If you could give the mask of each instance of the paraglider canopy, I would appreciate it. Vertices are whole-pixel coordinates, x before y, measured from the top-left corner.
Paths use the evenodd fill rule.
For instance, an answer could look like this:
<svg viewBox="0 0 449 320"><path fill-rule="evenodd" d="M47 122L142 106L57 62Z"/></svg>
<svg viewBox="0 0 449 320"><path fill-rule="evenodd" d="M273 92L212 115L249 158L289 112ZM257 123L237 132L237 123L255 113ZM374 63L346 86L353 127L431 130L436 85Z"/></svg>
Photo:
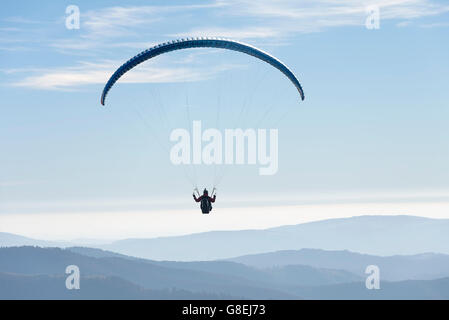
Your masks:
<svg viewBox="0 0 449 320"><path fill-rule="evenodd" d="M300 95L301 100L304 100L304 93L301 85L291 70L277 58L253 46L238 41L227 39L202 37L200 38L191 38L174 40L172 41L159 44L140 53L129 60L116 70L106 84L101 96L101 104L105 105L105 99L109 91L121 76L139 64L156 56L172 51L191 48L218 48L231 50L241 52L255 57L271 65L280 71L294 84Z"/></svg>

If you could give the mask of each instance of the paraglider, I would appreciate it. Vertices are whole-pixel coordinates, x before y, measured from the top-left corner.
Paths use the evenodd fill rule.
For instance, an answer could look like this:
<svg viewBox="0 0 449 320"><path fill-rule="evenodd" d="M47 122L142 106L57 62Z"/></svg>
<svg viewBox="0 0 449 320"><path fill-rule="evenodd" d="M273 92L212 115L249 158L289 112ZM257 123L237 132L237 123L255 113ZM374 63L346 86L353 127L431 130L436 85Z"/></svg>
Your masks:
<svg viewBox="0 0 449 320"><path fill-rule="evenodd" d="M214 48L225 49L243 53L252 56L269 64L284 74L291 82L295 87L299 94L302 101L305 97L302 87L299 81L290 69L278 59L268 53L248 44L242 42L229 39L203 37L198 38L192 38L180 39L162 43L141 52L126 62L115 71L106 83L101 96L101 104L105 106L105 99L111 89L118 80L127 72L143 62L153 58L162 54L178 50L194 48ZM201 209L203 214L208 214L212 209L212 204L216 201L215 186L210 197L206 188L202 195L195 189L199 196L197 197L194 192L193 197L196 202L201 202Z"/></svg>
<svg viewBox="0 0 449 320"><path fill-rule="evenodd" d="M208 195L208 190L205 188L202 195L198 197L193 192L193 197L196 202L201 202L200 207L202 211L203 214L209 214L212 209L212 203L214 203L216 199L216 189L214 188L211 196ZM195 191L199 194L198 190L197 189L193 190Z"/></svg>

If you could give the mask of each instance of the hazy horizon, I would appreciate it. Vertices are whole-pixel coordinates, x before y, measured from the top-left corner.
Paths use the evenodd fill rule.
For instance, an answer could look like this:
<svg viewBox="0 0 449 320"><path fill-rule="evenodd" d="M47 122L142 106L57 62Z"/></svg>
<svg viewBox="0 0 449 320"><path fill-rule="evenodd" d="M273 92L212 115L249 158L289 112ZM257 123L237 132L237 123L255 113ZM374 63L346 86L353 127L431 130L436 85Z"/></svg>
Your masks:
<svg viewBox="0 0 449 320"><path fill-rule="evenodd" d="M76 242L89 244L136 238L154 238L172 236L179 236L214 231L262 230L282 226L299 224L344 218L371 216L409 216L434 219L449 219L446 213L449 208L449 203L414 203L413 208L404 211L404 205L399 203L366 203L358 204L285 206L243 207L230 210L222 209L211 218L199 216L197 210L183 210L164 212L143 212L139 211L120 213L99 212L89 213L39 214L4 215L0 232L10 233L39 240ZM336 210L346 213L337 215L332 214ZM242 222L240 218L246 214L246 220ZM425 214L429 209L433 209L432 214ZM302 212L306 212L310 215L305 217Z"/></svg>

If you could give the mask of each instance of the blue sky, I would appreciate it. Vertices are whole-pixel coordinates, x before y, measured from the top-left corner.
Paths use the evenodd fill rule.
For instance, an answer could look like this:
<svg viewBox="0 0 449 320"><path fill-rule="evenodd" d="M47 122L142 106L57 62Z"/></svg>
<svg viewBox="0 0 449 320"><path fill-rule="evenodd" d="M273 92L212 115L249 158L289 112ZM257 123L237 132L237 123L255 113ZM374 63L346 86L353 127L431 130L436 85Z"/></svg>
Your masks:
<svg viewBox="0 0 449 320"><path fill-rule="evenodd" d="M0 113L0 215L90 212L176 209L196 206L189 201L195 170L198 186L212 186L213 174L225 172L219 187L220 206L229 210L234 206L274 205L368 199L372 201L449 201L449 107L448 75L449 71L449 5L444 1L429 0L337 1L223 1L190 2L142 1L59 1L2 1L0 15ZM169 131L178 127L187 128L192 119L202 119L206 126L224 128L237 126L279 129L279 172L274 176L260 177L255 166L222 168L202 167L181 169L170 164L167 152ZM298 77L304 87L306 98L301 104L294 87L276 70L248 56L220 50L194 50L172 53L141 65L120 80L109 94L106 109L100 106L99 99L104 84L115 69L135 54L157 43L189 36L220 36L247 42L273 54L288 65ZM380 30L369 30L365 27L366 7L374 3L380 7ZM65 28L66 6L78 5L81 12L79 31Z"/></svg>

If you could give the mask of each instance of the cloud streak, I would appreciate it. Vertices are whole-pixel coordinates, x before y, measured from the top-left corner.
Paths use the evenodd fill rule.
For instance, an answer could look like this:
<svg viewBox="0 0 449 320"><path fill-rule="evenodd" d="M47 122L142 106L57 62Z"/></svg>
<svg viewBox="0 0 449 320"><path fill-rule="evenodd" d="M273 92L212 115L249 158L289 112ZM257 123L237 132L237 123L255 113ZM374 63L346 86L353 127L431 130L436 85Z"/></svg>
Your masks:
<svg viewBox="0 0 449 320"><path fill-rule="evenodd" d="M123 50L136 51L145 49L167 39L195 36L214 36L227 37L250 42L259 45L284 45L300 33L321 32L331 28L350 26L364 27L367 14L366 7L373 4L379 6L381 20L397 20L396 27L407 27L416 19L443 14L449 11L449 5L438 3L433 0L349 0L345 1L335 0L281 0L277 1L265 0L256 1L248 0L216 0L200 4L147 6L117 6L91 10L81 14L81 29L71 34L69 39L66 32L63 37L53 37L47 42L42 43L19 41L19 37L10 35L0 39L0 51L27 51L27 43L32 50L37 46L46 46L64 55L79 55L90 58L91 62L67 67L58 67L42 69L17 81L11 82L15 86L43 89L72 89L83 85L96 84L103 84L114 70L111 66L117 66L124 61L117 62L117 57L114 52L124 54ZM189 66L159 67L146 63L125 76L121 81L130 83L199 81L211 78L217 71L228 67L203 68L199 65L194 67ZM25 25L36 22L17 17L13 17L6 20L10 23ZM446 25L437 21L421 26L429 28ZM3 27L8 30L16 27L12 25ZM21 44L11 47L11 42ZM186 24L192 27L185 31ZM105 59L112 60L105 63Z"/></svg>
<svg viewBox="0 0 449 320"><path fill-rule="evenodd" d="M104 84L116 69L110 66L120 65L115 61L105 61L101 63L91 63L83 62L74 67L46 69L37 70L35 69L6 70L7 73L27 72L32 71L37 74L25 78L19 81L12 83L13 86L52 90L65 90L92 84ZM239 67L238 65L228 64L223 64L217 65L212 68L201 68L200 66L186 67L175 66L173 67L157 67L150 63L142 66L125 74L119 81L123 83L164 83L201 81L213 78L217 74L224 71Z"/></svg>
<svg viewBox="0 0 449 320"><path fill-rule="evenodd" d="M349 0L345 1L327 0L307 0L299 2L294 0L288 0L272 1L229 0L222 2L227 4L220 15L229 17L234 16L248 19L251 23L238 29L241 32L230 32L237 39L246 39L269 38L276 36L291 37L297 34L304 33L319 32L333 27L354 26L364 27L367 16L367 8L374 5L379 8L381 20L409 20L438 15L449 12L449 5L437 4L430 0L381 0L377 1L365 0ZM218 29L206 26L202 28L197 27L180 34L185 35L190 33L211 35L211 31L218 31L215 36L226 36L229 32L226 28Z"/></svg>
<svg viewBox="0 0 449 320"><path fill-rule="evenodd" d="M165 35L158 32L160 39L196 36L213 36L228 37L241 40L270 39L277 37L291 37L301 33L319 32L333 27L352 26L364 27L367 14L366 9L373 4L380 8L381 20L409 20L442 14L449 11L449 5L438 4L431 0L349 0L345 1L327 0L281 0L277 1L265 0L256 1L244 0L217 0L212 2L200 5L169 5L153 6L111 7L88 11L82 18L82 34L78 40L67 39L54 43L52 47L64 47L72 49L86 50L96 46L113 47L125 46L130 43L136 45L147 42L149 38L154 39L155 34L150 30L166 30L177 29L173 32L166 31ZM181 19L187 19L192 28L180 31L176 23ZM208 18L190 19L186 18L186 13L193 15L200 14ZM122 45L112 40L124 38L129 39Z"/></svg>

